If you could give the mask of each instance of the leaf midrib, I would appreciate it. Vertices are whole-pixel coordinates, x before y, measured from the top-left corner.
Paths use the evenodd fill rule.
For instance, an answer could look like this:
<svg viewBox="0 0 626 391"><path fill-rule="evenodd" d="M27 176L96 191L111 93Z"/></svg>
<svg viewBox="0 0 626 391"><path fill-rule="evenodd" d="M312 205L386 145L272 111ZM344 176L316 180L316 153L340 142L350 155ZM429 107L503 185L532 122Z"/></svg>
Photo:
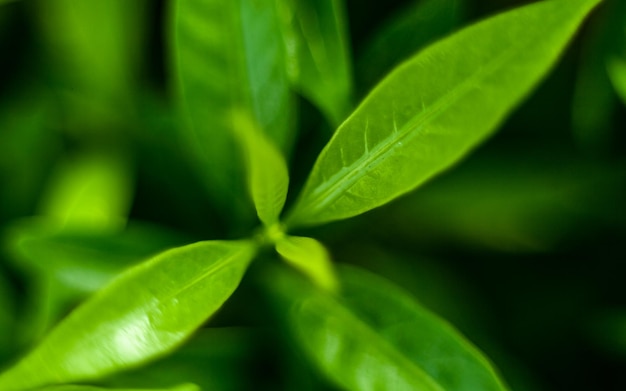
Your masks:
<svg viewBox="0 0 626 391"><path fill-rule="evenodd" d="M428 130L421 132L415 130L423 129L428 122L434 119L446 109L454 104L482 80L509 61L515 54L532 44L535 39L528 39L522 44L518 43L512 46L467 78L449 93L440 98L426 110L409 120L397 131L393 131L369 152L365 151L363 155L348 166L344 166L327 180L317 187L299 209L306 211L301 221L308 222L306 216L314 214L339 198L350 188L363 177L372 172L365 169L377 166L398 148L400 144L408 142L419 134L425 134ZM407 62L403 66L409 66L411 62Z"/></svg>

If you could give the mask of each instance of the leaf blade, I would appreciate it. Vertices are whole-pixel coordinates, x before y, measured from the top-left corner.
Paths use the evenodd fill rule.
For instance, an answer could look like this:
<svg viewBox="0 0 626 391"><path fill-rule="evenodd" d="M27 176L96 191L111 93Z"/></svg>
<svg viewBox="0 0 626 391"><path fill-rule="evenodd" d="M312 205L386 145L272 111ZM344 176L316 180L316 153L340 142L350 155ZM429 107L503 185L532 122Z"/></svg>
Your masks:
<svg viewBox="0 0 626 391"><path fill-rule="evenodd" d="M351 66L343 1L329 0L320 0L313 2L302 0L279 1L283 23L283 37L285 44L287 71L293 85L322 111L331 124L337 126L346 116L352 106L353 87Z"/></svg>
<svg viewBox="0 0 626 391"><path fill-rule="evenodd" d="M506 385L500 380L491 364L475 347L444 321L421 306L412 298L395 286L379 277L353 267L343 266L339 269L342 283L341 297L337 298L303 284L284 275L271 281L278 281L277 287L292 306L287 320L294 337L308 356L331 381L348 390L444 390L448 391L507 390Z"/></svg>
<svg viewBox="0 0 626 391"><path fill-rule="evenodd" d="M224 303L236 288L255 252L255 244L247 241L231 242L209 241L197 243L167 251L127 271L77 309L64 320L31 352L15 366L0 376L0 388L10 391L89 379L137 365L176 347Z"/></svg>
<svg viewBox="0 0 626 391"><path fill-rule="evenodd" d="M546 73L585 16L599 0L575 0L569 8L563 0L538 3L499 15L465 29L458 33L431 46L399 67L374 90L342 125L320 155L288 220L291 225L312 225L350 217L377 207L413 189L438 172L450 166L490 134L506 115ZM542 27L528 32L526 26L540 23Z"/></svg>
<svg viewBox="0 0 626 391"><path fill-rule="evenodd" d="M235 133L239 144L243 152L247 175L248 189L251 195L259 218L266 228L278 223L278 219L286 200L289 183L287 164L281 153L269 139L259 130L257 125L247 116L243 113L235 113Z"/></svg>
<svg viewBox="0 0 626 391"><path fill-rule="evenodd" d="M175 1L173 8L173 25L171 51L180 108L184 118L183 135L214 200L223 208L239 213L243 210L248 210L243 202L244 186L242 170L236 151L231 110L243 110L253 117L263 131L286 153L290 150L293 137L291 124L294 108L283 63L279 26L274 4L268 0L259 2L203 0Z"/></svg>
<svg viewBox="0 0 626 391"><path fill-rule="evenodd" d="M288 264L299 270L309 277L316 284L320 287L329 291L334 292L338 290L339 284L328 252L321 243L314 239L305 237L287 236L276 242L276 250Z"/></svg>

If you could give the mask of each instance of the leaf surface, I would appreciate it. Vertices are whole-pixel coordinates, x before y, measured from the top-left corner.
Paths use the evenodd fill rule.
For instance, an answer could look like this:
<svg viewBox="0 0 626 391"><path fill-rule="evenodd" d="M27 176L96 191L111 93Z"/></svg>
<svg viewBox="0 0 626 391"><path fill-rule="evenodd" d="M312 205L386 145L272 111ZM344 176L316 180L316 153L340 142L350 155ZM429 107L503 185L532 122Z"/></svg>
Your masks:
<svg viewBox="0 0 626 391"><path fill-rule="evenodd" d="M351 390L394 390L481 391L492 390L502 391L507 389L489 362L478 350L447 323L421 306L412 298L398 288L381 278L353 267L340 267L342 293L340 298L331 296L283 275L278 286L293 302L288 321L296 339L308 355L326 376L344 389Z"/></svg>
<svg viewBox="0 0 626 391"><path fill-rule="evenodd" d="M585 16L598 0L558 0L537 3L504 13L472 26L429 47L397 68L379 84L337 131L316 162L301 195L288 221L289 225L312 225L350 217L377 207L411 190L458 160L489 135L505 117L530 91L549 70Z"/></svg>
<svg viewBox="0 0 626 391"><path fill-rule="evenodd" d="M289 180L287 165L279 149L263 134L252 120L244 114L235 114L235 131L238 141L243 152L247 175L248 189L251 194L259 219L268 227L277 223L285 202L288 190Z"/></svg>
<svg viewBox="0 0 626 391"><path fill-rule="evenodd" d="M316 284L322 288L333 292L338 289L338 282L328 252L320 242L314 239L306 237L286 236L276 243L276 249L286 262L305 274Z"/></svg>
<svg viewBox="0 0 626 391"><path fill-rule="evenodd" d="M279 22L274 0L249 1L237 0L227 2L216 0L178 0L173 3L172 55L177 77L176 86L186 122L184 128L189 147L197 160L199 171L205 178L211 194L220 207L240 213L244 206L244 184L241 165L235 149L232 114L232 110L244 110L252 117L266 135L287 154L293 139L291 122L293 107L284 61Z"/></svg>
<svg viewBox="0 0 626 391"><path fill-rule="evenodd" d="M288 0L279 2L285 46L287 70L291 83L308 99L320 108L331 124L336 126L345 119L352 105L352 74L347 35L344 5L342 0Z"/></svg>
<svg viewBox="0 0 626 391"><path fill-rule="evenodd" d="M0 376L0 390L14 391L55 384L88 380L141 364L176 347L213 314L224 303L237 287L255 252L254 243L246 241L232 242L210 241L201 242L167 251L125 272L78 308L59 324L47 337L16 365Z"/></svg>

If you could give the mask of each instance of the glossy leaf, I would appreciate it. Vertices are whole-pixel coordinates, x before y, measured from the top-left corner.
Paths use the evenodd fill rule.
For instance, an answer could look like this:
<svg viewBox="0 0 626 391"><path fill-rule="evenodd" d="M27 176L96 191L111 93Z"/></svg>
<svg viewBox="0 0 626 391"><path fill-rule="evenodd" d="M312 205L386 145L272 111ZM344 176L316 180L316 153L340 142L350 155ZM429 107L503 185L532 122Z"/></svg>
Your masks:
<svg viewBox="0 0 626 391"><path fill-rule="evenodd" d="M88 153L68 159L60 164L53 176L50 187L43 197L43 214L58 219L63 227L68 228L94 230L103 232L119 230L124 227L132 198L132 181L130 169L127 161L117 154L100 152L101 153Z"/></svg>
<svg viewBox="0 0 626 391"><path fill-rule="evenodd" d="M135 389L123 388L125 389L116 388L114 389L80 385L65 385L46 387L35 390L33 391L200 391L199 387L193 384L184 384L171 388L162 388L154 389L156 388L146 389L148 388Z"/></svg>
<svg viewBox="0 0 626 391"><path fill-rule="evenodd" d="M283 25L283 36L285 44L287 70L291 82L301 93L318 107L332 124L336 126L345 119L352 105L352 74L347 35L344 5L342 0L288 0L278 2Z"/></svg>
<svg viewBox="0 0 626 391"><path fill-rule="evenodd" d="M320 287L329 291L336 292L339 286L328 251L324 247L321 243L314 239L305 237L290 236L286 236L276 243L276 249L286 262L309 277L312 281Z"/></svg>
<svg viewBox="0 0 626 391"><path fill-rule="evenodd" d="M17 341L28 344L39 339L60 316L66 312L69 307L103 286L125 269L163 250L190 242L187 238L162 228L146 224L132 223L122 232L93 232L80 227L74 230L62 230L58 222L41 218L20 220L10 225L7 230L6 240L9 258L15 267L31 276L31 289L25 300L32 307L21 321Z"/></svg>
<svg viewBox="0 0 626 391"><path fill-rule="evenodd" d="M0 376L0 390L14 391L48 385L92 379L121 370L136 366L171 350L180 344L224 303L237 287L255 252L254 243L246 241L232 242L210 241L201 242L167 251L125 272L68 316L37 346L23 359L12 368Z"/></svg>
<svg viewBox="0 0 626 391"><path fill-rule="evenodd" d="M245 114L237 113L234 121L237 138L244 156L247 174L248 189L251 194L259 219L268 227L277 223L286 199L289 182L289 176L286 162L280 151L259 129L257 125Z"/></svg>
<svg viewBox="0 0 626 391"><path fill-rule="evenodd" d="M353 267L341 267L342 296L337 298L306 285L291 276L281 275L277 285L285 299L293 302L288 321L296 339L313 362L337 385L348 390L410 390L467 391L506 390L507 388L498 377L489 361L470 343L448 324L421 306L412 298L398 288L381 278Z"/></svg>
<svg viewBox="0 0 626 391"><path fill-rule="evenodd" d="M204 176L212 194L221 207L239 213L245 209L243 184L240 160L235 151L232 110L242 110L252 117L266 135L285 152L289 152L293 137L291 124L293 107L284 62L279 20L273 0L252 1L178 0L173 3L173 22L172 55L175 64L179 97L186 121L185 128L189 147L196 155L200 171Z"/></svg>
<svg viewBox="0 0 626 391"><path fill-rule="evenodd" d="M259 382L253 377L240 375L248 370L258 346L256 331L249 328L217 328L211 327L201 329L180 348L171 354L145 366L106 378L103 383L107 387L118 388L161 388L189 382L196 384L203 390L235 391L252 389Z"/></svg>
<svg viewBox="0 0 626 391"><path fill-rule="evenodd" d="M393 68L430 43L452 32L459 24L465 11L465 0L414 0L406 7L400 10L390 18L376 34L359 58L357 69L366 86L371 87Z"/></svg>
<svg viewBox="0 0 626 391"><path fill-rule="evenodd" d="M400 66L379 84L337 131L318 159L288 222L292 225L311 225L351 217L379 206L411 190L460 159L492 132L504 118L530 91L551 67L589 10L596 4L597 0L558 0L538 3L507 12L472 26L431 46Z"/></svg>

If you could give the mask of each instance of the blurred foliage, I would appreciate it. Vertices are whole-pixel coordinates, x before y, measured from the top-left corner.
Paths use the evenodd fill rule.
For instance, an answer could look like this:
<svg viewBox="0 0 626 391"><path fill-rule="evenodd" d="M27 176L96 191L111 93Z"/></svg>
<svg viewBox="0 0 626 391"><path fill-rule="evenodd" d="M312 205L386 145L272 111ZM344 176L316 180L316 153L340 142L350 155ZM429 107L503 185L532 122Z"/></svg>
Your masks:
<svg viewBox="0 0 626 391"><path fill-rule="evenodd" d="M502 126L498 133L457 166L393 203L349 221L299 230L296 234L321 238L334 260L359 266L389 279L417 298L423 306L447 319L492 358L513 390L626 390L626 295L624 291L626 220L626 5L623 0L606 0L592 15L549 78ZM250 231L250 221L234 219L195 170L199 161L192 153L177 107L180 94L169 57L173 1L71 0L0 0L0 68L0 229L4 237L0 261L0 366L6 369L86 297L128 268L165 249L199 240L237 238ZM284 133L283 150L290 149L291 192L303 185L295 173L306 173L334 127L369 89L395 66L440 37L495 13L527 2L518 0L427 0L346 0L345 9L331 10L348 18L342 34L325 23L330 8L310 10L312 2L291 0L305 9L301 15L260 15L266 18L281 18L275 30L288 30L296 51L284 54L292 67L315 56L327 44L319 40L307 47L299 40L321 30L351 38L328 49L343 56L335 65L276 75L289 105L279 123L297 123L299 137ZM285 337L289 330L269 297L261 292L263 274L254 267L240 289L206 327L187 340L181 349L144 366L100 379L88 387L58 386L50 391L89 391L101 388L193 390L192 382L204 390L330 390L335 389ZM323 103L311 90L320 74L343 81L345 85L325 84L334 103ZM238 57L232 62L253 80L259 67ZM257 35L259 27L251 23L239 45L269 38ZM265 109L263 94L256 94L257 114ZM232 203L250 209L243 198ZM287 91L288 81L301 96ZM254 11L245 17L256 21Z"/></svg>

